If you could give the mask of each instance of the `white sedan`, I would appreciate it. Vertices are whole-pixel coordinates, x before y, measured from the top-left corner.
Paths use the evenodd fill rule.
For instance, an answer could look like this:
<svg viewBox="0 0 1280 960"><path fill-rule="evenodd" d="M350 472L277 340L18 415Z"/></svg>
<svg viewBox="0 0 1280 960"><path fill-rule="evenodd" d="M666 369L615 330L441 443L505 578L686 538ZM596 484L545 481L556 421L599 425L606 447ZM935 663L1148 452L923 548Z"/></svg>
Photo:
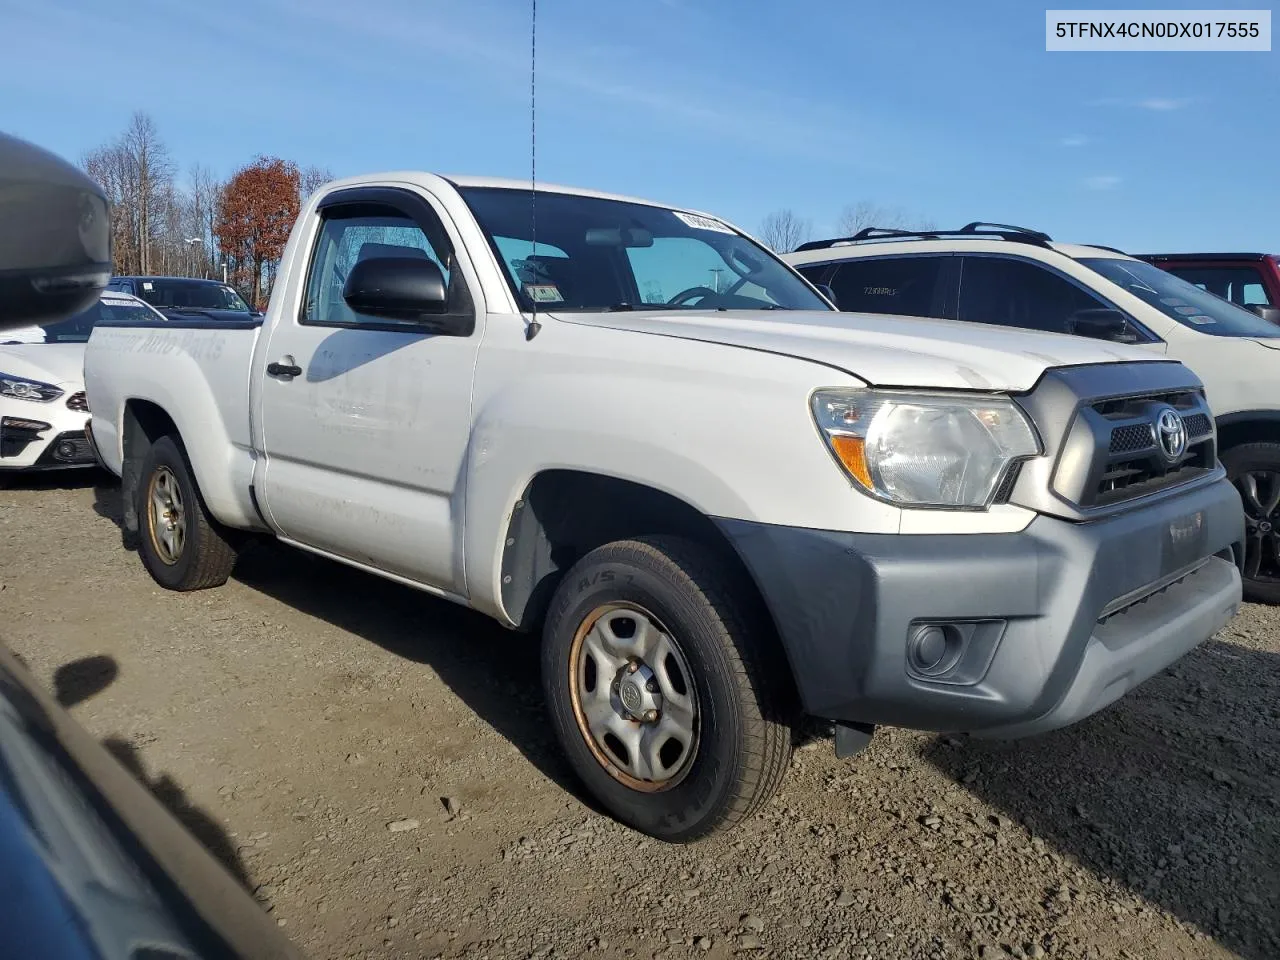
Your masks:
<svg viewBox="0 0 1280 960"><path fill-rule="evenodd" d="M15 472L90 466L97 462L84 434L88 415L83 382L84 349L93 327L102 320L165 321L160 313L136 297L109 290L92 307L72 317L52 323L0 332L0 481Z"/></svg>

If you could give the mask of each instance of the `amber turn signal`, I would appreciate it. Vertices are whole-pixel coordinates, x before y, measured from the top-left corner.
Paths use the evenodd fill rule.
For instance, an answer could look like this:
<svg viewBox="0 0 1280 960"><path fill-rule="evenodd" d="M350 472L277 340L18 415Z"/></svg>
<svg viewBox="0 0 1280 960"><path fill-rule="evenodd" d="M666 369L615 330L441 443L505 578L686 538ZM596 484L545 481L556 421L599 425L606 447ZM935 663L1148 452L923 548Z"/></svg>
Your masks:
<svg viewBox="0 0 1280 960"><path fill-rule="evenodd" d="M865 456L865 442L863 438L845 435L835 435L830 438L832 447L847 471L867 489L872 489L872 482Z"/></svg>

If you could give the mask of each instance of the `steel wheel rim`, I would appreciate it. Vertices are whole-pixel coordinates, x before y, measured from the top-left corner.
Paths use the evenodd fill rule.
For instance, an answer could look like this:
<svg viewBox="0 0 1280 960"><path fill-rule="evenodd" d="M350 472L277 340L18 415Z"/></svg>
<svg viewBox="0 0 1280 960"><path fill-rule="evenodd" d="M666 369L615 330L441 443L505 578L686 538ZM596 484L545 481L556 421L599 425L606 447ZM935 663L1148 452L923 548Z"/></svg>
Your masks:
<svg viewBox="0 0 1280 960"><path fill-rule="evenodd" d="M580 733L596 760L613 778L632 789L643 792L657 792L673 788L688 774L699 743L700 715L693 674L680 645L653 614L636 604L613 603L599 606L583 619L574 635L569 658L568 679L572 705Z"/></svg>
<svg viewBox="0 0 1280 960"><path fill-rule="evenodd" d="M154 550L159 559L167 565L175 565L181 557L184 548L187 527L185 510L180 487L177 478L171 469L160 465L153 473L148 486L148 529Z"/></svg>
<svg viewBox="0 0 1280 960"><path fill-rule="evenodd" d="M1242 472L1234 481L1243 501L1246 525L1244 576L1254 581L1280 581L1280 491L1280 472L1273 470L1251 470Z"/></svg>

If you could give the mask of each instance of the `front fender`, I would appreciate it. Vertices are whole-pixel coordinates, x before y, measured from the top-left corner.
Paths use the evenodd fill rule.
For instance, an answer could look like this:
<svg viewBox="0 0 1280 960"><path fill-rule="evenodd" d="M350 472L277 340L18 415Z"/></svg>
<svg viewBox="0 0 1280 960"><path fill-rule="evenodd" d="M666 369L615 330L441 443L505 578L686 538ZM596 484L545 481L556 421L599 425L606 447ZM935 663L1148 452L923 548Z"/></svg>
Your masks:
<svg viewBox="0 0 1280 960"><path fill-rule="evenodd" d="M513 508L534 477L544 470L562 469L593 473L646 486L675 497L707 516L824 529L854 529L890 533L898 531L900 511L854 493L818 435L808 407L809 392L831 372L788 358L665 338L635 337L661 346L667 360L656 367L642 358L625 359L625 334L610 333L611 358L592 362L554 358L478 375L472 440L466 461L463 551L468 594L474 606L512 625L501 601L501 560ZM675 363L671 354L708 354Z"/></svg>

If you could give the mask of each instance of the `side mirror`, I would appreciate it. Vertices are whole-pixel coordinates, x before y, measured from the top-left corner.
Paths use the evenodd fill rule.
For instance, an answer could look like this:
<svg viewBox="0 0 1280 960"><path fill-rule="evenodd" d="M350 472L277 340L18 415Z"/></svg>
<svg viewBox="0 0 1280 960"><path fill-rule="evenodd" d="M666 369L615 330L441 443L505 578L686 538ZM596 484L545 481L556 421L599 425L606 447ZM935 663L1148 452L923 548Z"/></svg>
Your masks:
<svg viewBox="0 0 1280 960"><path fill-rule="evenodd" d="M814 284L815 288L834 305L839 309L839 303L833 288L826 284Z"/></svg>
<svg viewBox="0 0 1280 960"><path fill-rule="evenodd" d="M1124 343L1138 343L1138 336L1129 328L1126 316L1118 310L1104 308L1078 310L1068 318L1067 333Z"/></svg>
<svg viewBox="0 0 1280 960"><path fill-rule="evenodd" d="M416 322L438 329L442 324L433 320L447 313L449 304L447 284L439 266L431 259L412 257L369 258L358 262L349 273L343 289L343 299L352 310L367 315L405 322Z"/></svg>
<svg viewBox="0 0 1280 960"><path fill-rule="evenodd" d="M1248 308L1256 313L1259 317L1272 324L1276 325L1280 325L1280 307L1267 305L1252 305Z"/></svg>
<svg viewBox="0 0 1280 960"><path fill-rule="evenodd" d="M112 271L110 219L107 201L101 188L80 170L49 151L0 132L0 330L54 321L71 316L92 306L104 290Z"/></svg>

